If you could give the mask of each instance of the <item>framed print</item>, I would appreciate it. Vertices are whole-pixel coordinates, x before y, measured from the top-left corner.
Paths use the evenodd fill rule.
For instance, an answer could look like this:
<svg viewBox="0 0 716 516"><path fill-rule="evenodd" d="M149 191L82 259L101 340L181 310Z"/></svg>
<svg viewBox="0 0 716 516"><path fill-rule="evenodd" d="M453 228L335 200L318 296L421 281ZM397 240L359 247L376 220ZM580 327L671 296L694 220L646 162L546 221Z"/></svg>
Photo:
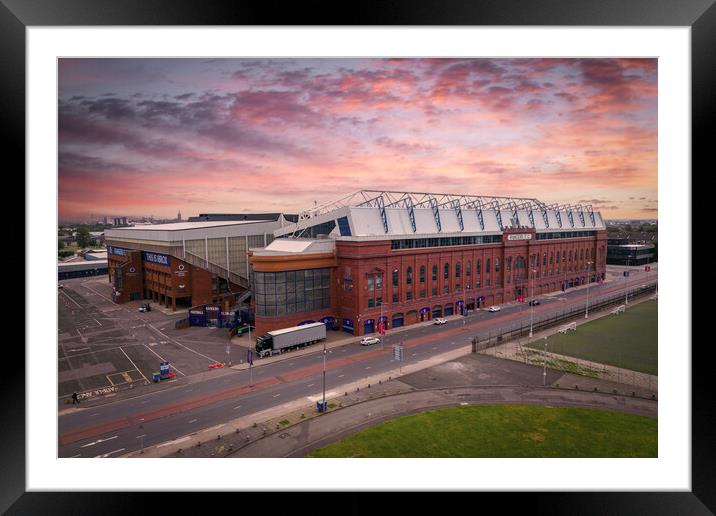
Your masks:
<svg viewBox="0 0 716 516"><path fill-rule="evenodd" d="M2 106L6 142L26 171L25 353L8 360L3 451L2 507L12 513L106 511L108 499L125 508L131 494L92 495L83 491L397 491L531 491L500 503L534 504L550 513L642 512L707 514L714 509L713 406L708 397L707 348L691 345L691 169L704 158L712 121L714 7L711 2L606 2L402 3L364 9L349 18L308 6L273 13L263 7L147 2L136 8L109 2L4 2L0 8L4 71ZM624 440L635 421L611 435L621 452L584 452L585 438L568 453L481 455L478 446L447 453L449 436L432 421L431 454L401 452L373 457L362 449L325 460L329 444L393 419L387 416L322 434L292 453L278 451L341 411L361 418L394 368L416 380L394 395L427 394L438 373L419 373L418 325L431 335L441 332L458 359L457 339L482 358L495 360L505 338L534 378L499 385L550 389L556 406L571 397L594 397L593 406L623 408L641 403L650 418L651 438ZM656 301L659 289L665 305L652 324L662 378L656 390L656 356L637 356L629 368L618 350L618 366L579 354L575 366L582 377L598 363L646 379L645 389L607 385L605 376L573 381L574 370L558 370L557 329L568 338L575 312L549 312L552 303L574 306L586 295L585 319L608 307L617 319L639 294ZM607 270L608 227L639 219L643 232L656 231L659 210L663 229L661 285L647 275L653 265L648 241L622 248L647 261ZM360 381L337 381L360 356L385 356L393 369L362 366ZM555 348L529 346L533 333L552 328ZM477 330L512 316L510 334ZM258 427L252 417L282 408L287 414ZM239 455L262 441L275 455ZM299 395L272 388L305 378ZM102 277L77 294L78 274ZM538 448L543 442L542 428L521 432ZM59 262L60 248L77 250L76 261ZM351 342L350 356L340 360L339 339ZM385 263L370 259L381 243L386 243ZM598 297L606 282L616 295ZM627 286L634 266L640 283ZM403 415L428 416L411 406ZM314 406L307 415L297 401Z"/></svg>

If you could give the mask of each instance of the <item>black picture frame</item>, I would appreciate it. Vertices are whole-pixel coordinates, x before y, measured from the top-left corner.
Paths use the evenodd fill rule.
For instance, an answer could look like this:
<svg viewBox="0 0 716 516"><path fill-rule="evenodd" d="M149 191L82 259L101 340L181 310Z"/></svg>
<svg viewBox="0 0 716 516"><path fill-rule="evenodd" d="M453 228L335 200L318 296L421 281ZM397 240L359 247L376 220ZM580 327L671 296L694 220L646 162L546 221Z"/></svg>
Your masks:
<svg viewBox="0 0 716 516"><path fill-rule="evenodd" d="M468 1L408 0L361 4L360 8L351 9L337 2L287 3L278 8L272 3L208 2L169 0L81 0L63 1L41 0L0 0L0 52L2 56L2 80L0 84L0 113L6 153L14 154L17 169L25 164L25 29L32 26L180 25L379 25L468 26L472 25L531 26L549 25L590 26L687 26L691 28L692 116L692 155L694 166L704 166L712 143L707 135L715 133L713 115L715 104L716 7L713 0L536 0ZM532 513L571 514L712 514L716 507L715 414L709 381L708 345L692 347L692 491L685 492L530 493L526 495L511 493L497 500L501 511L524 507ZM6 401L3 405L0 450L2 485L0 489L0 510L9 514L102 514L125 513L135 506L154 511L145 496L131 493L38 493L25 491L25 369L27 365L23 351L15 347L13 360L15 372L3 372L2 380ZM371 503L354 493L341 504L356 509L372 510ZM170 505L182 505L180 499L174 497ZM272 497L273 510L278 499Z"/></svg>

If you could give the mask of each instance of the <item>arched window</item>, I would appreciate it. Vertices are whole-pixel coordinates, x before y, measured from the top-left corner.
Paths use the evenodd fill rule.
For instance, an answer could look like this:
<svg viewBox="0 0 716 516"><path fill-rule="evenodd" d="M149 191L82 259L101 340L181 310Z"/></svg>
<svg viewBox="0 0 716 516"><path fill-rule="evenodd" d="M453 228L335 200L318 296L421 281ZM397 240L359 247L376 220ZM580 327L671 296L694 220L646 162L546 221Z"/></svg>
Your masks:
<svg viewBox="0 0 716 516"><path fill-rule="evenodd" d="M468 260L466 263L466 276L469 277L471 276L471 261Z"/></svg>
<svg viewBox="0 0 716 516"><path fill-rule="evenodd" d="M392 284L394 287L398 287L399 283L399 272L397 269L393 271L392 276Z"/></svg>
<svg viewBox="0 0 716 516"><path fill-rule="evenodd" d="M439 278L437 278L438 274L438 268L437 264L434 264L432 268L432 280L435 281Z"/></svg>
<svg viewBox="0 0 716 516"><path fill-rule="evenodd" d="M580 260L583 260L584 258L584 249L582 249L584 248L580 249Z"/></svg>
<svg viewBox="0 0 716 516"><path fill-rule="evenodd" d="M487 260L486 258L486 272L488 275L491 271L491 265L489 257Z"/></svg>
<svg viewBox="0 0 716 516"><path fill-rule="evenodd" d="M460 278L461 276L461 266L460 262L458 262L456 263L455 272L455 276L456 278Z"/></svg>
<svg viewBox="0 0 716 516"><path fill-rule="evenodd" d="M481 260L477 260L476 265L476 274L479 275L481 274Z"/></svg>
<svg viewBox="0 0 716 516"><path fill-rule="evenodd" d="M512 257L508 257L506 261L506 269L509 273L511 271L512 261Z"/></svg>
<svg viewBox="0 0 716 516"><path fill-rule="evenodd" d="M547 253L544 253L543 256L543 264L541 265L546 266L547 262Z"/></svg>
<svg viewBox="0 0 716 516"><path fill-rule="evenodd" d="M495 272L498 273L500 272L500 262L499 257L496 257L495 260Z"/></svg>
<svg viewBox="0 0 716 516"><path fill-rule="evenodd" d="M412 275L412 267L409 266L406 271L406 283L411 286L413 278Z"/></svg>
<svg viewBox="0 0 716 516"><path fill-rule="evenodd" d="M446 262L444 265L444 279L449 279L450 270L450 266L449 263Z"/></svg>
<svg viewBox="0 0 716 516"><path fill-rule="evenodd" d="M421 284L425 283L425 271L426 273L425 266L423 265L421 265L419 273L419 280Z"/></svg>

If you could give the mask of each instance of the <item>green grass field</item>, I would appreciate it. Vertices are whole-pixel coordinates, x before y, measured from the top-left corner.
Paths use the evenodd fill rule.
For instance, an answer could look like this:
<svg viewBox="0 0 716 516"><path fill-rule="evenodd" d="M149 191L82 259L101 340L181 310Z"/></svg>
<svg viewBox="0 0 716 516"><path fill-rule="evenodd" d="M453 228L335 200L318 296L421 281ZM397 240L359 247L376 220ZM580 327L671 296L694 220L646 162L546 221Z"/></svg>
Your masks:
<svg viewBox="0 0 716 516"><path fill-rule="evenodd" d="M570 458L577 457L658 457L657 419L616 412L579 408L560 408L526 405L479 405L435 410L404 417L377 425L313 452L309 457L431 458L435 457L504 458L556 457Z"/></svg>
<svg viewBox="0 0 716 516"><path fill-rule="evenodd" d="M577 331L570 331L565 334L556 334L548 337L548 351L556 353L654 375L658 374L658 349L657 300L648 300L635 305L628 305L625 312L617 315L609 315L577 327ZM539 350L544 350L544 341L540 339L530 343L529 347Z"/></svg>

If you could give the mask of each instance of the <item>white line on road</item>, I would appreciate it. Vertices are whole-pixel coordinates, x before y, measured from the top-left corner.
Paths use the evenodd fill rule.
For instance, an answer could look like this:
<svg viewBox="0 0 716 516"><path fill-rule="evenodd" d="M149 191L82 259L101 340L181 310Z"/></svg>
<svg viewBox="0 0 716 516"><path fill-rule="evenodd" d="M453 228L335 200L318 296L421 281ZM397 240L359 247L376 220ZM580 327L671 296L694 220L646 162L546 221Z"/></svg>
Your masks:
<svg viewBox="0 0 716 516"><path fill-rule="evenodd" d="M345 374L342 374L337 377L340 378L341 378L345 376Z"/></svg>
<svg viewBox="0 0 716 516"><path fill-rule="evenodd" d="M90 416L96 416L100 414L101 413L93 413L95 414L90 414Z"/></svg>
<svg viewBox="0 0 716 516"><path fill-rule="evenodd" d="M237 410L237 409L241 408L241 405L234 407L233 410Z"/></svg>
<svg viewBox="0 0 716 516"><path fill-rule="evenodd" d="M163 361L166 360L158 354L148 346L145 343L144 345L147 349L153 353ZM186 375L173 365L170 364L170 367L178 372L184 376L186 376Z"/></svg>
<svg viewBox="0 0 716 516"><path fill-rule="evenodd" d="M81 448L92 446L100 443L108 441L114 439L118 437L118 435L117 435L104 439L99 439L95 441L81 446Z"/></svg>
<svg viewBox="0 0 716 516"><path fill-rule="evenodd" d="M125 448L120 448L122 449L115 450L111 452L109 452L105 454L95 456L94 458L105 458L112 454L120 452L125 450Z"/></svg>
<svg viewBox="0 0 716 516"><path fill-rule="evenodd" d="M308 384L307 387L311 387L315 385L316 384L311 383L313 384Z"/></svg>
<svg viewBox="0 0 716 516"><path fill-rule="evenodd" d="M197 421L197 419L193 419L187 422L190 424L193 423Z"/></svg>
<svg viewBox="0 0 716 516"><path fill-rule="evenodd" d="M273 396L274 398L280 396L280 393L278 393Z"/></svg>
<svg viewBox="0 0 716 516"><path fill-rule="evenodd" d="M170 341L192 352L209 360L213 363L219 362L216 360L203 354L196 351L184 345L168 336L152 325L148 323L148 327L152 329Z"/></svg>
<svg viewBox="0 0 716 516"><path fill-rule="evenodd" d="M140 372L140 373L145 380L147 383L148 381L148 379L146 377L131 359L124 351L120 345L120 349L137 371Z"/></svg>
<svg viewBox="0 0 716 516"><path fill-rule="evenodd" d="M81 454L78 454L76 455L69 458L76 458L81 456Z"/></svg>
<svg viewBox="0 0 716 516"><path fill-rule="evenodd" d="M187 436L182 438L164 443L156 446L158 447L156 448L167 446L174 444L177 444L188 440L192 438L189 436Z"/></svg>

